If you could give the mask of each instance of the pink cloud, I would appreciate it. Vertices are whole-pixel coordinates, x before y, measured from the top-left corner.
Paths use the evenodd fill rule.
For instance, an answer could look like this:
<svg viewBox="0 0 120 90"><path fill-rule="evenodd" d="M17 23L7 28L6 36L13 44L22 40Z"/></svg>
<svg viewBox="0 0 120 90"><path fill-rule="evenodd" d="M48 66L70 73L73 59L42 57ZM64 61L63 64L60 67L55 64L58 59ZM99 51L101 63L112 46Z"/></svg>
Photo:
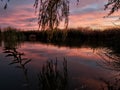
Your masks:
<svg viewBox="0 0 120 90"><path fill-rule="evenodd" d="M69 26L71 27L75 27L73 28L78 27L87 27L88 26L94 28L103 28L109 26L107 27L111 26L114 26L112 22L116 22L117 19L118 21L119 16L118 18L119 14L120 13L116 13L108 17L104 18L104 16L107 16L108 12L107 11L103 11L99 12L96 11L96 12L81 14L76 15L72 15L68 18L70 18L70 22Z"/></svg>
<svg viewBox="0 0 120 90"><path fill-rule="evenodd" d="M1 28L3 24L4 27L4 25L7 26L11 26L24 29L33 29L38 27L37 24L37 16L35 15L34 8L31 8L31 5L28 5L24 6L24 5L21 7L19 6L15 8L11 13L9 10L9 9L5 12L3 13L7 16L5 18L4 16L1 18L0 19L1 22L0 23Z"/></svg>
<svg viewBox="0 0 120 90"><path fill-rule="evenodd" d="M69 26L70 28L73 27L75 28L80 27L87 27L98 28L102 28L106 27L113 26L112 22L115 22L117 19L118 18L114 16L118 16L119 12L117 15L117 13L113 14L110 18L103 18L106 14L107 16L108 11L105 11L103 10L105 2L107 2L107 0L87 0L89 1L80 0L80 2L78 6L76 6L75 1L70 5L74 4L74 6L71 6L71 8L70 13L71 13L69 17L70 18L69 22ZM24 29L36 29L38 28L37 19L37 15L35 15L33 5L33 3L31 3L27 4L19 5L14 8L11 7L4 11L3 9L1 13L0 11L0 26L3 27L7 26L11 26ZM64 26L63 21L60 26L60 28L63 28ZM72 0L71 2L73 2Z"/></svg>

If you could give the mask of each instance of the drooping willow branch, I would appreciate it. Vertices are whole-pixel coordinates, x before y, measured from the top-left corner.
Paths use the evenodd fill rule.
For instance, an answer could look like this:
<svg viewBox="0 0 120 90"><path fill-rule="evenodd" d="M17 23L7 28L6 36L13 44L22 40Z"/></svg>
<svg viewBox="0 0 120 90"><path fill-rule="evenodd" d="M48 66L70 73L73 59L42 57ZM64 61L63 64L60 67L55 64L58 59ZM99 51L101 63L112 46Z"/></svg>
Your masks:
<svg viewBox="0 0 120 90"><path fill-rule="evenodd" d="M110 11L108 15L110 15L114 13L114 12L119 10L120 8L120 0L108 0L108 2L105 6L105 11L107 8L108 10L110 6Z"/></svg>
<svg viewBox="0 0 120 90"><path fill-rule="evenodd" d="M6 1L5 6L4 4L4 9L6 9L8 5L7 1L8 2L11 0L6 0ZM1 2L5 1L5 0L0 0Z"/></svg>
<svg viewBox="0 0 120 90"><path fill-rule="evenodd" d="M69 18L68 20L69 12L69 0L35 0L35 2L34 6L37 11L37 8L39 13L38 17L38 21L39 27L43 30L48 29L53 30L53 29L58 27L61 21L63 21L64 18L65 26L67 29Z"/></svg>

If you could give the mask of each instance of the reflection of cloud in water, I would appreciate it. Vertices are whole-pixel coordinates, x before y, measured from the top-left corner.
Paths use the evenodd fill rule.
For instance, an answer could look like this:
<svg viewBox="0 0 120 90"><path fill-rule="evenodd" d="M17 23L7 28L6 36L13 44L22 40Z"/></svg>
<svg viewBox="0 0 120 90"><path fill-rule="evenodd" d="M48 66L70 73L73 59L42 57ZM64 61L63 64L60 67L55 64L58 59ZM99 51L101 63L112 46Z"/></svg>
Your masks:
<svg viewBox="0 0 120 90"><path fill-rule="evenodd" d="M47 57L49 58L52 57L59 57L63 55L64 57L66 52L67 51L60 50L62 49L57 47L45 45L43 44L44 45L40 44L31 44L27 43L23 45L20 50L24 52L26 52L32 55L37 55L38 57L41 56L48 58ZM36 58L37 58L37 57L36 56Z"/></svg>
<svg viewBox="0 0 120 90"><path fill-rule="evenodd" d="M92 60L94 60L101 59L99 58L94 54L94 50L90 48L78 48L80 49L77 48L75 49L70 49L67 54L68 56L72 56L75 57L73 56L82 58L86 59L91 60L90 58L92 58Z"/></svg>
<svg viewBox="0 0 120 90"><path fill-rule="evenodd" d="M31 65L36 68L42 66L40 65L46 61L44 60L51 59L55 59L57 57L60 62L61 59L62 61L64 57L66 57L68 61L70 67L69 68L73 74L74 73L76 74L74 75L82 76L79 74L83 74L83 78L84 77L85 77L84 75L86 75L86 77L92 77L95 75L97 78L97 75L101 75L101 72L103 77L103 73L104 72L110 73L106 71L105 71L98 66L97 66L96 62L97 60L101 60L97 55L93 53L93 50L89 48L73 49L62 47L60 48L56 46L50 45L39 44L35 44L25 43L21 48L20 50L24 52L29 56L26 56L34 60ZM104 75L104 76L108 76L106 75Z"/></svg>
<svg viewBox="0 0 120 90"><path fill-rule="evenodd" d="M40 55L44 55L42 56L46 55L48 57L53 55L54 56L58 57L63 55L66 56L70 56L75 57L73 56L77 57L75 56L85 58L87 59L92 58L92 61L94 59L95 60L99 58L93 53L93 49L89 48L84 48L76 49L78 48L74 49L73 49L62 47L59 48L59 47L51 45L37 44L33 44L27 43L25 44L21 47L23 51L27 51L33 54L36 53L34 54Z"/></svg>
<svg viewBox="0 0 120 90"><path fill-rule="evenodd" d="M18 49L19 51L24 52L26 57L32 59L31 64L30 62L28 67L29 67L32 73L34 73L39 72L39 71L45 62L50 59L55 60L56 56L58 58L58 62L62 62L65 56L68 62L68 71L71 82L74 82L74 84L87 83L92 87L96 88L100 85L98 83L100 82L98 77L102 77L106 78L112 75L112 72L108 70L106 70L102 68L97 65L96 61L101 60L101 58L96 55L96 51L98 50L99 52L99 49L98 49L94 52L92 49L88 48L73 48L59 47L51 45L47 45L38 43L24 43L24 44L20 46L22 47ZM1 59L1 55L0 57Z"/></svg>

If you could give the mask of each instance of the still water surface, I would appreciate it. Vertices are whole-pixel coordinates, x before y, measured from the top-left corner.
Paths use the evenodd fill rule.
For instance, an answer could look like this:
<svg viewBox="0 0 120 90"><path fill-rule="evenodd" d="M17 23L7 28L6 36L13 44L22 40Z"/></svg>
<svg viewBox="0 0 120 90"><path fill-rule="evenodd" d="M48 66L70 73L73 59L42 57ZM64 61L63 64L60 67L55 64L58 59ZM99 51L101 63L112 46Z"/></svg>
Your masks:
<svg viewBox="0 0 120 90"><path fill-rule="evenodd" d="M64 58L66 58L68 67L68 84L69 90L104 90L101 88L106 87L104 82L100 79L111 80L112 78L110 77L113 77L119 73L119 72L109 67L110 65L104 67L105 64L103 63L110 59L109 57L105 56L105 53L109 50L106 48L99 48L93 49L90 47L83 46L83 47L78 48L62 47L61 45L61 47L53 45L44 44L36 42L32 43L28 42L20 43L22 44L18 45L16 50L20 52L25 54L24 57L25 57L32 60L24 66L27 71L27 75L24 70L24 69L15 68L17 64L10 64L12 61L13 57L6 57L7 54L6 54L4 49L10 47L9 44L7 47L2 41L0 48L0 90L39 90L38 85L38 80L37 75L41 70L42 66L46 63L47 60L56 60L57 57L59 67L62 68L62 63Z"/></svg>

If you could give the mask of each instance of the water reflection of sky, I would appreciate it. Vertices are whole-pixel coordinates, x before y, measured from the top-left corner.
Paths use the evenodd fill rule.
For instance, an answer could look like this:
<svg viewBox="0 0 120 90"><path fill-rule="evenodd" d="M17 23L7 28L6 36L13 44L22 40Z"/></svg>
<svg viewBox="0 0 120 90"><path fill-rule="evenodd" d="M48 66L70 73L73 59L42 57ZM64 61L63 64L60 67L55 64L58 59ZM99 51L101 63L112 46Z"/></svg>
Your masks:
<svg viewBox="0 0 120 90"><path fill-rule="evenodd" d="M104 70L100 67L99 66L96 62L102 59L92 50L94 49L88 48L72 48L72 49L64 47L59 47L51 45L39 44L34 44L26 43L22 46L21 46L20 50L24 52L27 56L28 57L36 61L34 62L33 60L32 65L34 67L39 67L40 65L39 61L40 62L44 62L42 61L52 59L54 60L57 56L57 58L59 61L63 61L64 56L68 61L70 68L73 71L75 71L75 73L81 73L81 72L78 71L83 71L82 73L88 75L94 76L93 75L92 73L97 74L97 72L100 76L100 73L105 71L106 72L108 71L106 70L107 71ZM91 74L87 74L87 73L91 73ZM99 71L100 70L102 71Z"/></svg>
<svg viewBox="0 0 120 90"><path fill-rule="evenodd" d="M46 60L50 60L51 59L55 60L56 57L58 60L58 62L62 62L64 57L67 59L68 63L69 76L72 83L73 81L74 83L73 85L78 88L79 84L81 83L87 83L89 84L91 88L98 88L98 86L99 78L103 77L106 78L112 75L113 72L110 71L102 68L96 63L101 60L102 60L96 53L93 49L89 48L75 48L57 47L57 46L34 43L24 43L18 50L25 53L26 57L32 59L32 61L26 66L30 69L30 73L32 73L32 75L40 71L40 70L42 66L45 62ZM5 74L11 77L8 73L8 72L13 73L18 73L20 74L20 72L11 72L10 67L8 65L10 61L9 62L7 57L7 60L4 56L6 55L4 54L0 47L0 70L3 74L2 73L3 77L2 75L3 78ZM16 74L14 74L19 76L21 75ZM14 76L12 73L12 77ZM99 48L98 50L95 51L99 51ZM20 80L20 79L21 78L17 79ZM8 70L6 69L9 68ZM75 85L77 85L78 83L78 86ZM4 60L6 59L6 61ZM12 69L13 71L13 68Z"/></svg>

